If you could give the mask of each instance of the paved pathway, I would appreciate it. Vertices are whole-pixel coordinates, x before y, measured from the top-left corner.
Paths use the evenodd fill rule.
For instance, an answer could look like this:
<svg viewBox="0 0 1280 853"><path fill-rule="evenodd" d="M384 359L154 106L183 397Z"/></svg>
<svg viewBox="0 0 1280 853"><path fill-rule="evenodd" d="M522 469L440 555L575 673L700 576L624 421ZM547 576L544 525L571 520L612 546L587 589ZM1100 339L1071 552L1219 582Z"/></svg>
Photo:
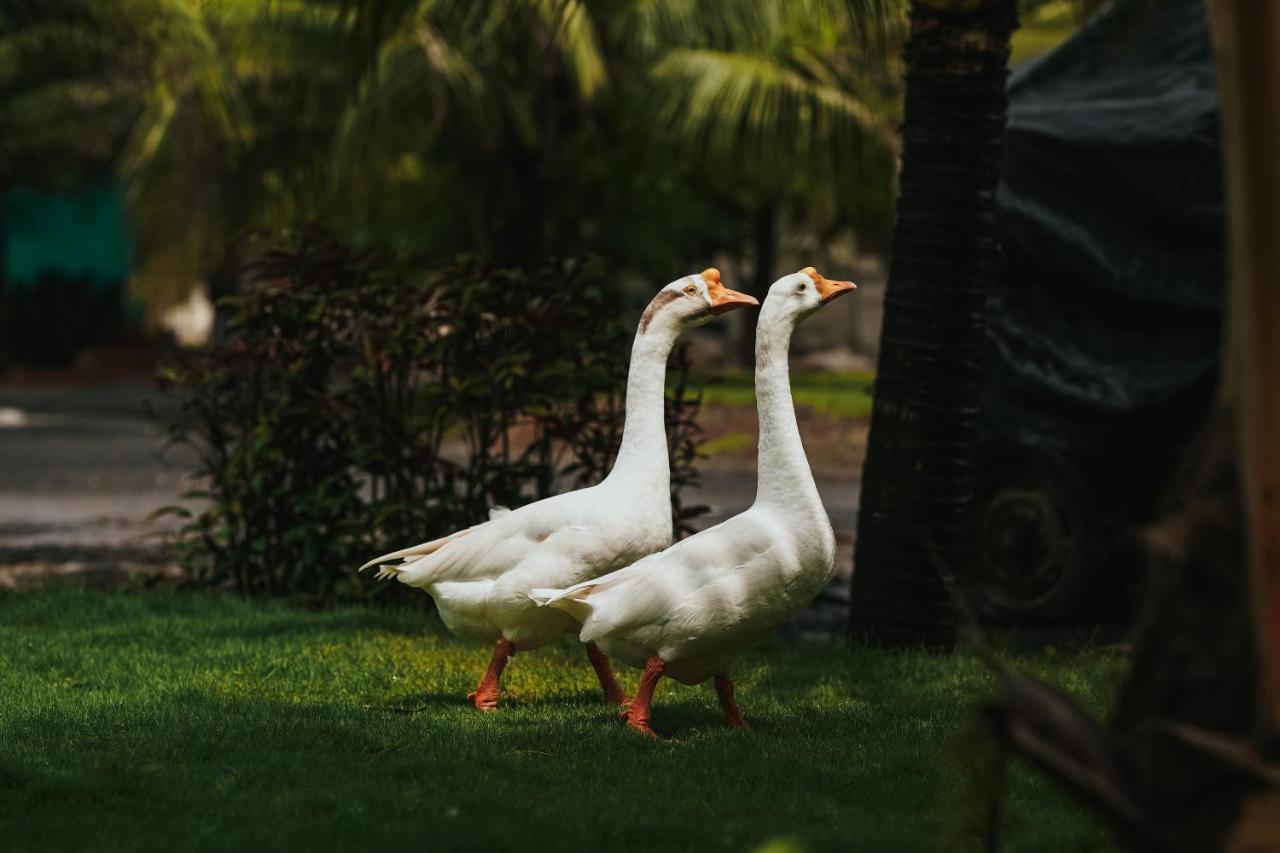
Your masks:
<svg viewBox="0 0 1280 853"><path fill-rule="evenodd" d="M183 477L193 464L190 454L177 450L163 456L157 429L142 415L142 400L153 395L143 386L119 386L105 389L81 390L0 389L0 550L39 547L123 546L131 543L152 528L142 520L157 507L176 501L183 488Z"/></svg>
<svg viewBox="0 0 1280 853"><path fill-rule="evenodd" d="M173 521L147 522L147 518L156 508L179 501L186 473L195 466L191 454L179 448L163 454L161 436L142 411L143 399L156 400L155 392L146 386L125 384L88 389L0 387L0 586L12 586L38 575L51 573L83 575L92 581L111 582L132 569L161 567L164 562L156 551L154 537L169 528Z"/></svg>

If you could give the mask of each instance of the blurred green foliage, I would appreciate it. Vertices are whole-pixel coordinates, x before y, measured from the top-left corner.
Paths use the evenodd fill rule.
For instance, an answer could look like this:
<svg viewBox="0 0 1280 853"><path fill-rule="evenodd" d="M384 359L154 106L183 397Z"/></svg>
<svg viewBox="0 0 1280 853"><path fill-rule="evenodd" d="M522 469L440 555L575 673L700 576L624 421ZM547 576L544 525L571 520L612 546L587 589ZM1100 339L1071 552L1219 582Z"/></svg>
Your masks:
<svg viewBox="0 0 1280 853"><path fill-rule="evenodd" d="M772 256L755 226L761 211L824 236L852 228L867 241L883 240L890 224L899 88L896 59L903 0L490 0L9 0L0 11L0 186L70 187L111 173L124 179L136 251L132 285L154 314L185 297L196 280L227 294L250 251L243 236L249 226L292 227L319 217L362 245L386 245L421 261L436 262L467 250L516 266L590 252L608 258L612 268L661 277L721 249Z"/></svg>
<svg viewBox="0 0 1280 853"><path fill-rule="evenodd" d="M261 255L243 292L221 301L225 331L208 351L187 353L166 375L179 403L168 424L171 439L197 451L199 489L188 495L208 502L179 535L182 561L194 578L255 595L303 594L321 601L388 592L400 585L369 586L354 570L370 556L440 536L483 520L493 505L516 506L601 479L611 466L620 439L631 330L622 324L596 264L574 261L550 264L526 272L472 259L413 273L383 254L352 249L322 230L307 229ZM704 509L681 505L679 490L696 483L697 399L687 381L688 361L680 354L666 414L672 460L673 522L683 526Z"/></svg>

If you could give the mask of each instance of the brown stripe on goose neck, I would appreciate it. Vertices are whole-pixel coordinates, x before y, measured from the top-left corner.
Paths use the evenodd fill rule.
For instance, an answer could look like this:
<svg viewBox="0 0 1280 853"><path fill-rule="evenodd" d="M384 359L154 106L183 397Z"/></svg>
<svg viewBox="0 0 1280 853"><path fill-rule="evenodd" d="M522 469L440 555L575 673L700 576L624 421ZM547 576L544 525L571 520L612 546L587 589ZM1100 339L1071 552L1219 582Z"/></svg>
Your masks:
<svg viewBox="0 0 1280 853"><path fill-rule="evenodd" d="M674 300L679 299L681 295L672 291L664 290L657 295L646 308L639 323L638 333L643 334L653 319L660 310Z"/></svg>

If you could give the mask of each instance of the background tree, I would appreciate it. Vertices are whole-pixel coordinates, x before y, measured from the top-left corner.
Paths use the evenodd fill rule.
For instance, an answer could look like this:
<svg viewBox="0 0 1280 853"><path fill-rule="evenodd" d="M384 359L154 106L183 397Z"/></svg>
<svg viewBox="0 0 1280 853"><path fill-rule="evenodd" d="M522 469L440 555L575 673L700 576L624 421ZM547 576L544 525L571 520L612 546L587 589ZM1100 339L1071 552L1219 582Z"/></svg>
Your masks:
<svg viewBox="0 0 1280 853"><path fill-rule="evenodd" d="M788 219L823 234L842 223L852 223L862 238L877 242L890 218L889 208L897 150L898 70L890 52L903 24L903 5L895 0L775 2L719 2L655 4L667 13L659 17L651 4L636 6L628 23L640 45L666 45L654 53L642 118L669 132L650 135L659 158L686 162L700 185L740 213L753 269L748 290L762 297L775 277L778 243ZM741 354L744 365L753 363L753 336L747 328Z"/></svg>
<svg viewBox="0 0 1280 853"><path fill-rule="evenodd" d="M130 0L118 3L95 0L13 3L0 20L0 78L6 134L0 146L0 187L24 183L58 191L117 173L125 178L139 242L134 285L146 302L161 304L176 275L184 296L193 275L221 253L221 227L231 216L237 186L230 171L247 130L243 105L204 18L181 0Z"/></svg>
<svg viewBox="0 0 1280 853"><path fill-rule="evenodd" d="M515 262L532 262L546 254L575 250L569 200L586 195L571 167L575 151L588 173L596 152L587 134L596 118L596 99L611 81L596 26L585 4L570 0L539 2L524 0L479 4L441 0L407 3L377 44L371 64L341 120L334 153L340 179L330 185L353 225L382 232L396 243L431 255L468 249Z"/></svg>
<svg viewBox="0 0 1280 853"><path fill-rule="evenodd" d="M826 233L851 225L867 235L886 232L894 160L883 129L895 119L896 88L884 62L849 50L898 5L893 0L776 2L512 0L480 4L458 0L219 0L57 0L10 4L0 21L0 89L12 131L0 145L4 179L57 189L78 184L86 163L100 176L124 179L137 250L134 289L156 315L201 280L224 292L250 251L243 236L252 226L291 227L315 218L328 220L362 244L383 244L426 261L472 250L521 265L548 254L600 253L620 269L652 276L718 250L760 243L766 256L786 215ZM45 175L22 170L24 159L39 163Z"/></svg>
<svg viewBox="0 0 1280 853"><path fill-rule="evenodd" d="M1007 106L1005 87L1011 33L1017 25L1015 0L915 0L910 8L910 35L904 50L906 81L900 187L867 457L864 467L853 585L852 624L855 635L889 643L950 644L955 630L955 611L929 552L933 546L953 572L963 570L969 557L970 515L974 494L984 304L996 253L995 200Z"/></svg>

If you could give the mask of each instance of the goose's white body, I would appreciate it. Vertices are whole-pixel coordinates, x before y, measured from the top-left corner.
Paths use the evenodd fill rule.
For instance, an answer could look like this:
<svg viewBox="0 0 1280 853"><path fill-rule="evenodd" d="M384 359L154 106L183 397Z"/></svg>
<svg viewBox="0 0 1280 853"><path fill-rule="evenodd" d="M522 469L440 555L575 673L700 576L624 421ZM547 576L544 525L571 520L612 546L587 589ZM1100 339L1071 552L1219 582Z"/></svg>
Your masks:
<svg viewBox="0 0 1280 853"><path fill-rule="evenodd" d="M667 468L664 460L646 477L636 471L609 478L597 486L549 498L514 511L496 513L491 520L451 536L440 548L393 569L394 576L403 583L423 589L433 596L444 624L458 636L480 640L508 639L518 651L539 647L574 624L568 614L536 607L527 592L537 585L576 583L630 563L671 544L672 532Z"/></svg>
<svg viewBox="0 0 1280 853"><path fill-rule="evenodd" d="M571 614L582 623L581 641L594 642L609 656L641 669L654 654L666 663L664 674L686 684L696 684L726 670L741 651L786 621L825 587L834 567L834 538L828 522L812 525L779 507L757 504L745 512L628 567L560 593L549 593L551 606Z"/></svg>
<svg viewBox="0 0 1280 853"><path fill-rule="evenodd" d="M627 565L672 544L668 454L663 412L666 362L680 332L709 318L712 309L755 302L721 287L714 269L697 276L689 276L663 288L647 308L634 341L628 378L624 432L617 460L610 474L599 485L545 499L512 511L496 508L488 521L443 538L377 558L366 565L386 564L379 574L427 591L435 600L445 626L460 636L482 640L505 640L521 651L538 647L575 624L567 613L538 607L528 596L532 587L572 585Z"/></svg>
<svg viewBox="0 0 1280 853"><path fill-rule="evenodd" d="M786 360L794 323L822 304L816 294L796 290L803 278L811 292L816 285L802 272L775 282L762 308L757 329L756 391L760 425L757 498L747 511L616 572L560 590L538 589L533 594L541 603L568 613L582 623L581 640L595 643L610 656L642 668L655 655L664 662L662 674L691 685L725 672L736 655L794 615L826 586L834 571L835 537L809 468L796 422Z"/></svg>

